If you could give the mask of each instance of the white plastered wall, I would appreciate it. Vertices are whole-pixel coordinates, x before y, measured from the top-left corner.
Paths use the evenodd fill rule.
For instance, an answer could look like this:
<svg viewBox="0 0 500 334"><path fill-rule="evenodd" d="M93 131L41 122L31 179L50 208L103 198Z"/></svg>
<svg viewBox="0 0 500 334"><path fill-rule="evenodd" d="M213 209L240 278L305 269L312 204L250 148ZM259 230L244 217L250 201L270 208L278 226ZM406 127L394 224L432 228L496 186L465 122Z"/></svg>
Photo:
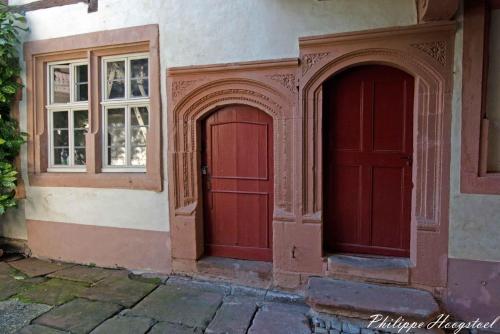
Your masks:
<svg viewBox="0 0 500 334"><path fill-rule="evenodd" d="M28 12L27 17L31 31L24 39L36 40L125 27L158 23L160 27L160 45L163 117L163 139L167 139L165 76L167 67L294 57L298 57L298 37L303 36L416 24L415 0L331 0L327 1L309 0L99 0L99 10L94 13L87 13L87 6L83 3ZM167 192L157 193L148 191L108 189L28 187L24 208L26 219L161 231L169 231ZM22 236L24 227L20 219L5 219L4 225L19 229L17 236ZM21 127L26 130L26 100L21 101ZM9 0L12 5L32 2L29 0ZM26 179L26 150L23 154L23 173ZM166 142L163 142L164 151L163 162L166 169ZM9 236L8 229L4 229L4 233Z"/></svg>

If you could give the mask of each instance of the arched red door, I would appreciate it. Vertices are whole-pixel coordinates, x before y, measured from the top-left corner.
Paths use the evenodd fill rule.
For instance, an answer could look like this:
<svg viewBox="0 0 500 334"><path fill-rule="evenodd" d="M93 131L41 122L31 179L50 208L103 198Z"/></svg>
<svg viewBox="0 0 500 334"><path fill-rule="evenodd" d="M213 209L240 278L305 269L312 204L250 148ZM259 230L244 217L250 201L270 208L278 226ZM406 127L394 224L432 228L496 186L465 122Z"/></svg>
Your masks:
<svg viewBox="0 0 500 334"><path fill-rule="evenodd" d="M323 138L324 247L327 252L341 252L396 256L409 256L412 175L413 109L414 80L412 76L395 68L379 65L367 65L353 68L345 71L328 80L323 87Z"/></svg>
<svg viewBox="0 0 500 334"><path fill-rule="evenodd" d="M273 118L258 109L242 105L231 105L220 109L209 116L202 124L202 170L204 195L205 251L209 255L251 260L272 261L272 223L273 199Z"/></svg>

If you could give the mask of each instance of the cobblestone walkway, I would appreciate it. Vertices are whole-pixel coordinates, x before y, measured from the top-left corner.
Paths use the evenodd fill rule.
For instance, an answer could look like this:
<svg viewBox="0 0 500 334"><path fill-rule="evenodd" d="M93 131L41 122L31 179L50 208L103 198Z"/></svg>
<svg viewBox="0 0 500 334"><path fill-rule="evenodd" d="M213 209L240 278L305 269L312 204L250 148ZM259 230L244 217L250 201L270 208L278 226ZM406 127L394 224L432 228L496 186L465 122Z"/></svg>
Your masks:
<svg viewBox="0 0 500 334"><path fill-rule="evenodd" d="M133 274L124 270L115 270L21 258L0 261L0 334L23 333L57 334L62 333L135 333L173 334L190 333L211 333L294 334L311 333L310 320L307 316L309 308L304 305L300 297L269 290L251 288L229 284L196 280L175 276L151 278Z"/></svg>

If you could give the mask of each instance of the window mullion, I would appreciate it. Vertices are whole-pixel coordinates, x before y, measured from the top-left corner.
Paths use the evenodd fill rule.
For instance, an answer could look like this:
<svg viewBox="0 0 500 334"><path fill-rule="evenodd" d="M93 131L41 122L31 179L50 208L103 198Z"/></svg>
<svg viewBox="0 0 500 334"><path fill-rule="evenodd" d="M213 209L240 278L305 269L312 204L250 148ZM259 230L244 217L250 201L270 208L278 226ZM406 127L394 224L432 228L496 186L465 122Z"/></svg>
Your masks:
<svg viewBox="0 0 500 334"><path fill-rule="evenodd" d="M68 128L68 143L69 148L68 157L69 165L70 167L74 167L74 131L73 126L74 128L73 115L73 111L75 111L71 108L68 108L68 123L69 121Z"/></svg>
<svg viewBox="0 0 500 334"><path fill-rule="evenodd" d="M126 119L125 118L126 134L125 142L126 146L126 167L128 167L132 164L130 162L131 158L131 154L130 131L130 107L127 103L125 115Z"/></svg>
<svg viewBox="0 0 500 334"><path fill-rule="evenodd" d="M53 111L49 111L49 157L49 166L53 167L55 159L54 152L55 154L54 143L54 138L53 131L54 133L53 116Z"/></svg>
<svg viewBox="0 0 500 334"><path fill-rule="evenodd" d="M108 145L109 147L108 138L108 124L107 120L108 116L108 112L107 107L102 107L103 115L103 125L102 130L103 138L102 142L104 147L102 153L103 161L102 165L107 167L108 165Z"/></svg>
<svg viewBox="0 0 500 334"><path fill-rule="evenodd" d="M74 82L74 64L69 64L69 93L70 97L69 102L70 104L74 102L74 86L73 88Z"/></svg>
<svg viewBox="0 0 500 334"><path fill-rule="evenodd" d="M125 58L125 98L127 100L129 100L131 95L129 90L130 90L129 84L130 78L130 72L129 61L129 57Z"/></svg>

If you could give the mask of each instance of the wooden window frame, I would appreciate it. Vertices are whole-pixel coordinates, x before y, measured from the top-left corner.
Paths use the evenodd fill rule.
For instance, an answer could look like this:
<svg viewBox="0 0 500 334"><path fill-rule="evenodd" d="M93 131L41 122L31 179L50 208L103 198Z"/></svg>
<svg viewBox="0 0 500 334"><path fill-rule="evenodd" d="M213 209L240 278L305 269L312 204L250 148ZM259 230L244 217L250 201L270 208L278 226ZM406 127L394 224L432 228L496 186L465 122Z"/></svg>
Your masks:
<svg viewBox="0 0 500 334"><path fill-rule="evenodd" d="M136 107L146 107L148 111L148 120L149 120L150 108L149 79L150 74L149 65L149 55L144 53L136 53L132 54L104 57L101 60L101 80L102 94L103 98L101 99L103 132L102 141L102 172L145 172L148 166L135 166L131 164L130 155L131 155L130 146L131 139L130 130L130 122L131 108ZM108 155L107 151L108 147L107 136L107 110L112 108L123 108L125 111L125 140L126 156L127 164L120 166L114 166L107 163ZM124 98L107 98L107 90L106 86L107 80L107 64L114 61L124 61L125 66L124 89ZM130 66L131 60L148 59L148 97L132 97L131 80L132 82ZM149 131L149 121L147 127Z"/></svg>
<svg viewBox="0 0 500 334"><path fill-rule="evenodd" d="M76 98L74 75L76 66L86 65L88 71L88 63L84 60L75 60L77 61L66 62L62 61L47 63L47 76L46 80L47 88L47 99L48 103L46 107L47 111L48 143L48 149L47 153L49 157L47 172L86 172L86 165L74 165L74 138L73 119L74 111L83 110L88 111L88 101L78 101ZM68 116L68 139L69 161L68 165L54 165L53 124L53 112L67 112ZM69 75L70 79L69 84L69 102L63 103L54 103L54 93L53 84L54 68L68 67Z"/></svg>
<svg viewBox="0 0 500 334"><path fill-rule="evenodd" d="M500 0L471 0L464 3L463 65L462 90L462 118L461 171L461 192L479 194L500 194L500 172L487 172L488 129L489 123L486 117L486 100L488 65L490 10L500 8Z"/></svg>
<svg viewBox="0 0 500 334"><path fill-rule="evenodd" d="M27 108L28 120L28 171L30 186L75 187L116 188L162 191L161 134L160 70L158 42L158 25L146 25L136 27L104 31L44 40L25 42L24 47L24 55L26 63ZM131 57L138 54L147 55L149 62L148 66L149 94L149 124L147 140L147 164L145 170L122 169L109 173L103 171L103 138L104 132L101 82L102 58L116 56ZM88 90L89 130L86 136L87 167L85 171L77 173L54 171L50 169L48 151L50 146L48 132L48 109L46 108L48 99L47 64L61 61L74 62L84 59L89 64ZM145 99L132 99L119 101L123 103L141 103Z"/></svg>

